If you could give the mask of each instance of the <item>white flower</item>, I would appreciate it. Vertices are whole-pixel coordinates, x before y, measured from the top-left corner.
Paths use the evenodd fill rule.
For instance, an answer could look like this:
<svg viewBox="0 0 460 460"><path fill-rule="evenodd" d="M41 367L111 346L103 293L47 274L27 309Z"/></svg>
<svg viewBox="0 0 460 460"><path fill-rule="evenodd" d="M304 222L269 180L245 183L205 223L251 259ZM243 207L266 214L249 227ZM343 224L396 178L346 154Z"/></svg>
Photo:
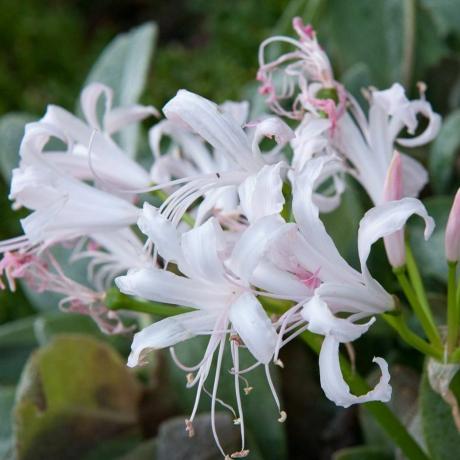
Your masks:
<svg viewBox="0 0 460 460"><path fill-rule="evenodd" d="M385 400L390 393L385 363L380 359L376 359L384 374L380 385L364 398L350 395L348 387L341 376L338 358L338 343L357 339L373 323L372 319L364 325L357 322L363 319L393 309L394 300L371 275L366 264L372 244L381 238L390 235L402 228L409 217L415 213L426 221L425 237L430 237L434 224L420 201L410 198L389 202L368 211L361 221L358 237L358 252L362 272L356 271L342 258L320 219L317 207L312 200L315 183L328 159L321 157L309 161L302 172L295 179L293 192L293 211L297 227L292 227L278 237L264 253L271 255L271 262L290 275L290 282L293 286L292 292L298 293L290 298L298 303L279 320L280 336L287 330L299 329L278 345L275 354L276 360L279 347L307 328L314 332L325 335L320 361L321 382L326 395L337 404L346 406L366 400Z"/></svg>
<svg viewBox="0 0 460 460"><path fill-rule="evenodd" d="M150 184L150 178L149 173L118 146L112 139L111 135L130 123L136 122L156 113L155 108L136 105L112 109L112 89L96 82L87 86L81 94L81 106L88 124L66 110L60 107L52 105L48 106L45 116L37 122L28 124L21 146L20 152L23 164L28 162L30 155L42 154L57 167L69 174L80 179L97 181L107 188L127 190L147 188ZM105 95L104 112L100 123L97 114L98 100ZM49 149L47 144L53 137L65 144L65 148L58 148Z"/></svg>
<svg viewBox="0 0 460 460"><path fill-rule="evenodd" d="M199 198L211 192L230 186L242 186L240 193L243 208L247 211L253 205L251 195L259 196L259 205L263 200L263 196L270 190L268 198L264 203L264 215L276 213L280 211L280 203L285 201L281 189L282 181L277 177L283 167L280 163L278 153L280 148L292 138L293 133L285 123L274 117L265 119L258 123L252 136L248 136L235 118L222 110L215 103L182 89L172 100L167 103L163 110L168 119L194 132L211 145L214 151L225 157L229 168L225 170L191 177L183 187L173 193L161 209L163 215L177 224L186 210ZM273 137L279 146L274 155L261 152L259 144L263 137ZM206 209L212 209L219 194L217 193L203 203ZM202 209L199 215L201 220L207 216ZM269 168L274 168L277 173L268 173ZM258 180L254 177L261 173ZM260 212L256 217L261 217Z"/></svg>
<svg viewBox="0 0 460 460"><path fill-rule="evenodd" d="M17 207L23 206L33 211L30 215L20 220L26 237L30 244L46 243L47 245L89 234L118 230L133 224L137 221L140 210L127 201L105 192L65 174L50 164L44 159L37 156L25 166L14 170L10 194L10 199L14 200Z"/></svg>
<svg viewBox="0 0 460 460"><path fill-rule="evenodd" d="M202 389L208 376L214 353L218 352L218 362L212 394L212 421L214 434L214 415L222 355L228 334L230 334L234 368L233 372L238 376L239 370L237 354L239 345L244 344L255 358L256 362L264 365L272 388L268 366L272 358L277 340L276 332L262 306L253 293L249 285L231 263L232 271L227 270L225 259L228 248L224 232L213 217L200 226L181 234L154 208L146 204L139 225L141 229L155 245L155 250L166 263L172 262L176 263L182 275L156 268L131 270L126 275L116 279L117 285L122 292L150 300L192 307L194 311L165 319L155 323L135 335L128 363L129 367L141 364L145 352L151 349L169 347L197 335L210 335L210 340L203 360L196 366L187 370L197 373L189 380L189 386L198 385L196 400L188 425L189 430L196 413ZM244 427L238 384L237 389L238 415L243 433ZM280 405L275 393L275 401ZM262 225L260 219L256 225Z"/></svg>

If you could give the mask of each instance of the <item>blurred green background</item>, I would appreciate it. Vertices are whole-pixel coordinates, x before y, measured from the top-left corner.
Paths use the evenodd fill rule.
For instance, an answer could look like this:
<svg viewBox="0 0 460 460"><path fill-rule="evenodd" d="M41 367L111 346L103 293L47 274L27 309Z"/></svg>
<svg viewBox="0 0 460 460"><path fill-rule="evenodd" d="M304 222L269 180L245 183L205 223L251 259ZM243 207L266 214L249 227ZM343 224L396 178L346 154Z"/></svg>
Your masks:
<svg viewBox="0 0 460 460"><path fill-rule="evenodd" d="M290 25L293 16L300 15L318 30L318 37L330 55L337 75L364 104L360 89L372 85L382 89L399 80L414 97L418 80L428 83L427 97L446 122L438 142L414 153L430 169L431 185L424 192L425 204L440 222L445 221L452 194L460 182L458 151L460 143L460 0L263 0L188 0L78 1L0 0L0 115L19 111L38 119L50 102L73 110L85 77L103 49L116 35L148 21L156 21L159 30L151 68L141 102L160 107L181 88L186 88L219 102L246 97L260 102L255 94L258 43L272 34L293 34ZM22 441L16 450L19 459L153 459L154 442L158 458L186 458L170 454L177 446L177 431L182 432L183 417L173 426L160 424L175 415L188 411L191 395L183 390L183 375L171 369L164 354L157 354L153 365L133 379L122 364L129 347L129 338L104 338L87 318L58 314L54 304L44 313L19 290L16 294L0 291L0 434L0 459L14 459L14 439ZM380 433L358 409L339 410L323 399L318 384L316 358L295 342L284 352L285 369L279 378L289 418L286 425L276 425L258 426L257 419L261 405L272 405L271 401L255 398L249 411L250 442L254 453L250 458L329 459L336 450L365 442L372 449L351 458L393 458L393 452ZM367 364L374 353L386 356L395 367L394 381L412 389L403 401L396 399L394 406L409 425L421 369L421 358L412 354L379 323L359 349L362 362ZM367 204L359 192L350 191L337 213L326 217L326 223L345 255L353 257L357 224ZM432 299L442 305L445 288L445 266L434 256L442 251L442 228L430 245L416 254L430 285ZM18 214L11 211L7 198L8 186L4 177L0 183L1 239L19 234ZM22 367L33 350L45 346L29 365L28 376L20 385L16 416L16 433L13 439L9 417ZM382 282L393 288L380 247L373 256L373 269ZM48 415L39 422L35 412L43 398L48 406ZM210 457L200 456L204 446L197 445L187 458L218 458L209 447ZM105 381L97 364L102 354L109 363ZM422 236L415 224L410 238L419 246ZM31 373L50 386L34 392L37 380L29 377ZM103 388L108 395L102 408L98 392ZM94 396L82 402L77 394L81 391ZM57 401L52 400L59 388L67 388ZM77 383L65 376L75 374ZM84 378L94 380L93 388Z"/></svg>

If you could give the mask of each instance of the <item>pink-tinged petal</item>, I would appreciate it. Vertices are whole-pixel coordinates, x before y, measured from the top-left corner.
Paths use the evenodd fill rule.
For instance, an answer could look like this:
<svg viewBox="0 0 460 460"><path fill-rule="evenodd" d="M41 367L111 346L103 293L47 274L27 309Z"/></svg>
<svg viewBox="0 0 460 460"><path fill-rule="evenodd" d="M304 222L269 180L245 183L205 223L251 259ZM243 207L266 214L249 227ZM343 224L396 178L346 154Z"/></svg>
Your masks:
<svg viewBox="0 0 460 460"><path fill-rule="evenodd" d="M303 318L308 322L308 330L314 333L326 336L333 336L339 342L350 342L355 340L367 331L371 325L375 322L375 318L371 318L367 323L361 324L356 324L347 319L341 318L334 316L325 301L318 295L314 295L304 306L301 313Z"/></svg>
<svg viewBox="0 0 460 460"><path fill-rule="evenodd" d="M276 215L263 217L249 227L241 236L234 248L228 263L229 268L238 276L245 281L249 280L256 266L270 249L270 245L284 234L292 230L294 224L286 224L283 219Z"/></svg>
<svg viewBox="0 0 460 460"><path fill-rule="evenodd" d="M177 122L198 134L216 149L226 154L231 160L235 162L244 170L257 169L264 164L261 159L254 157L246 134L233 117L226 114L214 103L200 96L185 90L180 90L175 97L164 106L163 111L166 117L170 120Z"/></svg>
<svg viewBox="0 0 460 460"><path fill-rule="evenodd" d="M284 270L280 269L273 264L269 262L262 260L256 267L250 278L251 284L270 293L282 296L287 299L302 300L306 298L312 294L312 290L298 279L298 277Z"/></svg>
<svg viewBox="0 0 460 460"><path fill-rule="evenodd" d="M229 311L229 317L233 327L256 360L264 364L268 364L273 356L277 340L277 335L273 326L262 306L255 296L249 293L243 293L236 301L231 304Z"/></svg>
<svg viewBox="0 0 460 460"><path fill-rule="evenodd" d="M383 202L393 201L401 199L403 196L403 171L402 160L399 152L395 151L387 173L383 191ZM396 232L384 237L384 243L388 259L391 265L396 268L405 265L405 251L404 230L399 230Z"/></svg>
<svg viewBox="0 0 460 460"><path fill-rule="evenodd" d="M104 129L100 122L98 115L98 102L101 96L104 96L104 112L101 120L105 125L104 120L107 113L111 110L113 98L113 90L105 84L95 82L88 85L84 88L80 96L80 103L83 114L91 127L100 131Z"/></svg>
<svg viewBox="0 0 460 460"><path fill-rule="evenodd" d="M116 277L115 282L121 292L149 300L178 305L188 306L201 309L219 309L228 304L230 292L221 286L217 286L177 275L171 272L155 268L147 268L143 269L132 269L124 276Z"/></svg>
<svg viewBox="0 0 460 460"><path fill-rule="evenodd" d="M118 107L109 111L104 118L104 131L109 135L119 131L126 126L143 120L148 117L153 116L159 117L160 115L158 111L152 106L144 106L135 104L137 105Z"/></svg>
<svg viewBox="0 0 460 460"><path fill-rule="evenodd" d="M445 239L445 251L446 257L448 261L455 262L459 260L460 256L460 188L456 194L449 216L446 228Z"/></svg>
<svg viewBox="0 0 460 460"><path fill-rule="evenodd" d="M218 312L209 312L195 311L170 317L154 323L134 335L130 354L128 358L128 366L133 367L143 365L145 354L152 350L173 346L176 344L189 339L199 334L212 334L214 326L218 317Z"/></svg>
<svg viewBox="0 0 460 460"><path fill-rule="evenodd" d="M319 358L320 378L321 386L326 396L338 406L347 407L356 404L372 401L388 402L391 398L392 389L389 383L390 379L387 363L382 358L374 357L373 360L380 368L382 375L377 385L370 391L364 395L356 396L351 393L348 385L344 380L340 366L339 353L339 346L340 342L333 335L325 336L321 349Z"/></svg>
<svg viewBox="0 0 460 460"><path fill-rule="evenodd" d="M282 162L272 166L266 165L255 175L250 176L239 186L238 191L240 199L240 204L243 212L251 224L261 218L269 215L278 214L282 211L285 200L282 191L283 182L281 178L281 172Z"/></svg>
<svg viewBox="0 0 460 460"><path fill-rule="evenodd" d="M181 240L183 255L187 265L185 268L180 263L179 266L182 272L195 279L200 279L215 284L226 283L225 272L222 259L219 253L223 249L224 245L222 230L215 218L211 218L205 223L195 228L184 233Z"/></svg>
<svg viewBox="0 0 460 460"><path fill-rule="evenodd" d="M142 233L146 235L154 244L160 256L168 262L180 262L183 258L179 235L176 227L159 212L158 209L148 203L144 203L142 213L137 222L138 226Z"/></svg>
<svg viewBox="0 0 460 460"><path fill-rule="evenodd" d="M366 213L361 221L358 234L358 249L362 273L368 286L373 286L377 290L384 290L377 281L373 279L367 267L367 261L371 247L378 239L395 233L403 228L407 220L413 215L417 215L424 219L425 223L425 239L428 239L434 228L434 221L428 214L422 202L417 199L408 197L397 201L391 201L375 207L371 209Z"/></svg>

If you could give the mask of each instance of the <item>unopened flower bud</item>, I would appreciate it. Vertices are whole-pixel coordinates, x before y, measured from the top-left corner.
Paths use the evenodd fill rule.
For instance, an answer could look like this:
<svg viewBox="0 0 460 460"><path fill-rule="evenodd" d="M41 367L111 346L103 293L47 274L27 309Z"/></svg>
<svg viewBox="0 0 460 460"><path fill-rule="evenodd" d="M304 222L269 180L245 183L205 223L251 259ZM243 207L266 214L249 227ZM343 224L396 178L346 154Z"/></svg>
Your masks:
<svg viewBox="0 0 460 460"><path fill-rule="evenodd" d="M399 152L395 151L387 173L383 193L383 201L385 202L399 200L403 197L403 169L401 156ZM405 265L405 254L404 231L402 229L384 238L384 243L389 263L395 268L401 267Z"/></svg>
<svg viewBox="0 0 460 460"><path fill-rule="evenodd" d="M460 187L456 194L449 216L446 228L445 237L445 251L446 257L449 262L457 262L460 257Z"/></svg>

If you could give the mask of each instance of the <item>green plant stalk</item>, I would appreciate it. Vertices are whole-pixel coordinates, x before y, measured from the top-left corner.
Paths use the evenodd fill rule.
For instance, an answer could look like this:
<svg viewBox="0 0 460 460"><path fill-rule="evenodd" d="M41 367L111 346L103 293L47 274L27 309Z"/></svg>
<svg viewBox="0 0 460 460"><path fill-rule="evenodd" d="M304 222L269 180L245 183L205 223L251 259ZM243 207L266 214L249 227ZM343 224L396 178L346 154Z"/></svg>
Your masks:
<svg viewBox="0 0 460 460"><path fill-rule="evenodd" d="M409 329L407 325L403 319L401 315L396 316L385 314L380 315L393 329L397 331L400 337L408 344L412 347L420 352L424 355L427 355L432 357L439 361L441 361L443 357L442 351L435 348Z"/></svg>
<svg viewBox="0 0 460 460"><path fill-rule="evenodd" d="M447 336L447 350L450 355L457 346L459 330L459 310L456 297L457 292L456 279L457 262L452 262L448 261L448 292L447 315L447 325L448 329Z"/></svg>
<svg viewBox="0 0 460 460"><path fill-rule="evenodd" d="M409 460L430 460L426 454L389 407L384 403L375 401L373 402L364 403L363 406L372 416L379 425L388 436L401 450ZM351 366L343 356L340 356L341 367L344 377L353 393L359 394L363 394L369 391L369 387L365 380L352 370ZM315 353L319 354L322 342L322 337L307 331L301 334L302 339Z"/></svg>
<svg viewBox="0 0 460 460"><path fill-rule="evenodd" d="M406 265L409 276L411 282L418 299L427 316L431 318L431 321L434 325L434 321L424 286L423 281L421 276L416 262L409 244L406 242Z"/></svg>
<svg viewBox="0 0 460 460"><path fill-rule="evenodd" d="M442 342L430 309L427 310L419 301L415 291L414 290L406 275L405 268L394 269L394 272L402 289L412 308L419 320L430 342L437 348L442 348Z"/></svg>
<svg viewBox="0 0 460 460"><path fill-rule="evenodd" d="M141 300L135 298L121 293L115 288L111 288L106 292L105 301L105 305L112 310L125 310L146 313L157 316L166 317L172 316L196 310L192 308L183 307L160 303Z"/></svg>

